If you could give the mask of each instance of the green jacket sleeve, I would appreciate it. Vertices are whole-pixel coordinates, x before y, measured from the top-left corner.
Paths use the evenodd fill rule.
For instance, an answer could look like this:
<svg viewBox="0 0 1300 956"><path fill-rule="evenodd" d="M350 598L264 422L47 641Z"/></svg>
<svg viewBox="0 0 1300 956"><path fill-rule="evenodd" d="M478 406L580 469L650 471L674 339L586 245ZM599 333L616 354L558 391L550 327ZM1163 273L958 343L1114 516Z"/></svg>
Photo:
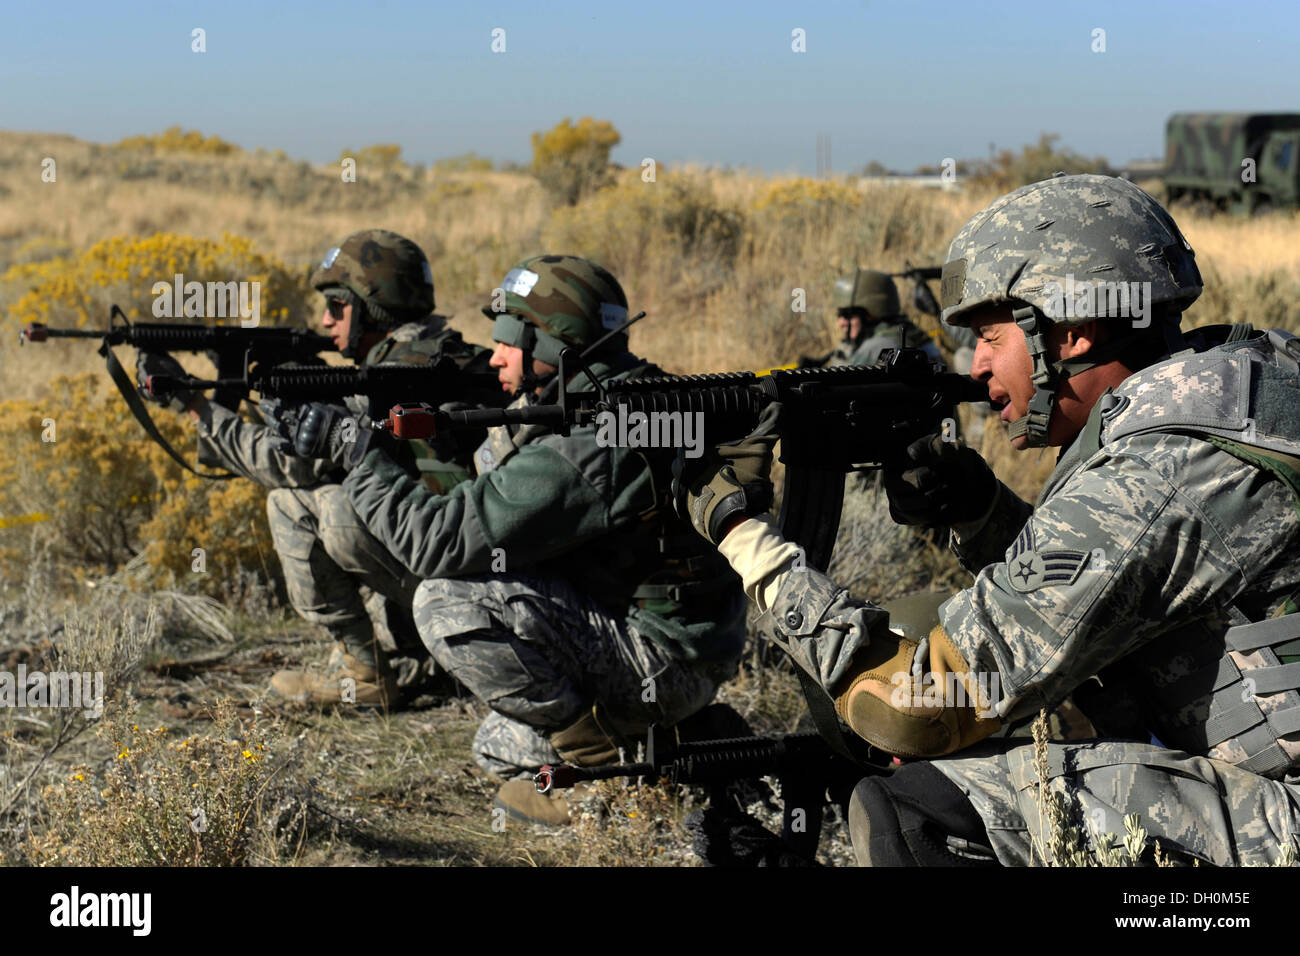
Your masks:
<svg viewBox="0 0 1300 956"><path fill-rule="evenodd" d="M404 565L421 578L461 576L493 571L495 559L502 558L511 572L563 554L622 525L653 504L650 474L642 458L624 449L596 448L593 440L550 438L524 446L500 467L453 488L449 494L436 495L408 476L381 451L371 451L343 483L355 510L367 526Z"/></svg>

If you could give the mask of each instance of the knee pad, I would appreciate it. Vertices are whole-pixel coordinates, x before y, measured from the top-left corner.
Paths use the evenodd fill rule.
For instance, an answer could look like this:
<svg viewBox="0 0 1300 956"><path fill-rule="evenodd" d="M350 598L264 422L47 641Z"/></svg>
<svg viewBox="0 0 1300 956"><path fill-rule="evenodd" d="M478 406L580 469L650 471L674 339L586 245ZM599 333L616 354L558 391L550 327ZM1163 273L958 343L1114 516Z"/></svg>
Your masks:
<svg viewBox="0 0 1300 956"><path fill-rule="evenodd" d="M927 761L905 764L890 775L863 778L854 789L849 805L849 828L859 866L937 866L986 867L999 865L992 851L983 824L963 793Z"/></svg>

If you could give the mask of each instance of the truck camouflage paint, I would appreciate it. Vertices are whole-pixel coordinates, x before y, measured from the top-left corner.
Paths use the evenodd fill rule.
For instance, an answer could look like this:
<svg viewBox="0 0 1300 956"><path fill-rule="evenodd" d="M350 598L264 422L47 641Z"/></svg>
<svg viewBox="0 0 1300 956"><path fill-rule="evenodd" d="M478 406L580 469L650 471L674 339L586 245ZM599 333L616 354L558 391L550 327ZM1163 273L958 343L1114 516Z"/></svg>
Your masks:
<svg viewBox="0 0 1300 956"><path fill-rule="evenodd" d="M1165 174L1168 201L1202 201L1244 212L1262 212L1275 208L1300 206L1300 113L1182 113L1172 115L1167 123Z"/></svg>

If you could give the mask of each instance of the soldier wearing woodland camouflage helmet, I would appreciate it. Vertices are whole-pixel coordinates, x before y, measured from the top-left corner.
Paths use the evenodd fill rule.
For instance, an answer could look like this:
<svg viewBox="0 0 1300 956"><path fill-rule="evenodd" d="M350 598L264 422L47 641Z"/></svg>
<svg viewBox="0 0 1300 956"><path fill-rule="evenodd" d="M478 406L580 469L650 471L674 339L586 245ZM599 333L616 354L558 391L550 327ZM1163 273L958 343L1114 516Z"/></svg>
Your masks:
<svg viewBox="0 0 1300 956"><path fill-rule="evenodd" d="M875 270L855 269L853 273L836 281L833 291L833 304L842 338L825 363L832 366L845 365L874 365L885 349L915 348L925 351L932 361L943 365L942 355L930 337L902 314L896 283L889 274Z"/></svg>
<svg viewBox="0 0 1300 956"><path fill-rule="evenodd" d="M760 480L770 459L771 423L722 457L744 467L703 469L690 486L692 504L708 489L731 515L711 515L720 545L760 607L773 613L777 640L824 689L851 730L878 748L917 761L857 785L850 806L850 827L859 861L871 864L1024 864L1043 859L1034 745L1008 732L1070 695L1092 724L1090 738L1048 743L1045 767L1052 791L1065 795L1067 831L1082 837L1081 853L1108 854L1102 834L1125 834L1124 815L1137 814L1148 837L1146 861L1157 845L1173 860L1233 864L1275 863L1300 832L1300 342L1286 331L1257 332L1249 325L1181 330L1181 314L1202 292L1193 251L1170 216L1148 195L1125 180L1078 174L1016 189L975 216L954 239L944 268L943 319L973 328L979 337L970 375L987 384L1016 447L1060 446L1061 455L1034 507L1016 497L973 451L937 440L917 442L890 485L891 504L900 520L944 520L952 528L954 549L976 582L944 603L928 636L895 632L885 611L851 596L818 571L797 572L795 549L747 503L738 482Z"/></svg>
<svg viewBox="0 0 1300 956"><path fill-rule="evenodd" d="M360 523L339 483L341 475L330 463L302 458L284 450L277 429L248 421L194 392L173 397L169 404L198 420L200 462L225 467L268 488L268 518L292 605L307 620L325 627L336 644L324 671L280 671L272 679L272 689L281 697L324 705L347 702L365 706L394 706L400 695L385 654L376 645L376 627L384 642L427 661L408 612L417 582ZM321 322L344 356L363 364L434 364L447 357L471 371L487 371L488 351L465 343L434 310L434 288L428 259L415 243L386 229L355 232L330 249L309 281L326 298ZM469 452L447 443L421 446L404 466L439 491L468 478ZM137 376L185 374L171 356L140 353ZM348 407L364 413L366 399L357 396Z"/></svg>
<svg viewBox="0 0 1300 956"><path fill-rule="evenodd" d="M566 437L533 424L494 428L475 456L479 476L444 495L434 495L399 470L379 448L366 450L360 464L342 443L306 441L337 461L355 463L344 484L358 516L422 583L413 606L421 636L436 660L492 709L473 741L477 763L505 780L497 804L520 819L560 825L570 818L565 797L538 794L527 775L545 763L615 763L649 724L674 725L708 705L718 685L734 673L744 640L744 600L734 573L673 512L666 495L668 464L676 450L617 446L593 427L574 427ZM662 372L626 350L627 298L614 276L593 262L570 256L548 255L527 259L509 271L484 311L492 320L497 346L491 361L505 390L517 396L516 406L532 404L557 374L562 348L582 353L590 375L607 383ZM585 372L570 375L569 390L593 388ZM316 429L309 414L301 433Z"/></svg>

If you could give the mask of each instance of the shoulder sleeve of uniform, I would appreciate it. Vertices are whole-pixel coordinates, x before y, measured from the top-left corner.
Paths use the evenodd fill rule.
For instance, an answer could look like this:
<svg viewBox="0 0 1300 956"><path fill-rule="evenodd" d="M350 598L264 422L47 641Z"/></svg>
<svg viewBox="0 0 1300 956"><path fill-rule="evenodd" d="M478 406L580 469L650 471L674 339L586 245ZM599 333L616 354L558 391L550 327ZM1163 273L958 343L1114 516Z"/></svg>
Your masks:
<svg viewBox="0 0 1300 956"><path fill-rule="evenodd" d="M1149 434L1119 441L1096 454L1041 503L1002 558L980 572L974 585L949 601L942 610L945 628L974 670L996 671L1003 687L999 715L1016 719L1058 701L1092 675L1161 634L1207 615L1233 599L1249 576L1277 560L1280 535L1294 547L1299 534L1283 489L1249 465L1200 440L1184 436Z"/></svg>

